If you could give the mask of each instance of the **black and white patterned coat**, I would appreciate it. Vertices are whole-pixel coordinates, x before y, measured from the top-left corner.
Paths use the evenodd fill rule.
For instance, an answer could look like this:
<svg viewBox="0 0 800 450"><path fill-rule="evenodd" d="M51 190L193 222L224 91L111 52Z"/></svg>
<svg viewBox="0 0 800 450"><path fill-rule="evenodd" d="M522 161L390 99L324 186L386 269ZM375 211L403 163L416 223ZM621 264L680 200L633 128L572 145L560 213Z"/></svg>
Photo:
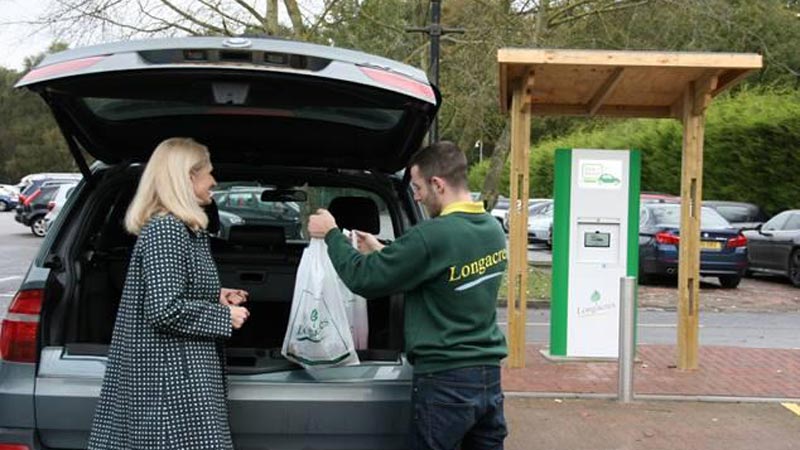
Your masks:
<svg viewBox="0 0 800 450"><path fill-rule="evenodd" d="M222 340L232 334L229 308L219 303L220 282L215 264L211 256L208 235L204 232L193 232L172 215L153 217L142 229L133 251L112 338L107 366L90 436L88 449L232 449L226 401L227 391Z"/></svg>

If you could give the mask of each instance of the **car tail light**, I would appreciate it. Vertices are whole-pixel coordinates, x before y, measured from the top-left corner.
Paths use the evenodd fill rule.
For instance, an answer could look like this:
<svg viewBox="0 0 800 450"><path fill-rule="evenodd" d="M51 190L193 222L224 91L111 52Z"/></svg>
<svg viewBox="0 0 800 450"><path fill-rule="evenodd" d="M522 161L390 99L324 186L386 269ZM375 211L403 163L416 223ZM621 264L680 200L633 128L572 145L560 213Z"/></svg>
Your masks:
<svg viewBox="0 0 800 450"><path fill-rule="evenodd" d="M433 89L429 84L418 81L407 76L391 72L385 70L366 67L360 67L360 70L371 79L379 83L408 92L415 95L423 97L430 101L435 103L436 99Z"/></svg>
<svg viewBox="0 0 800 450"><path fill-rule="evenodd" d="M31 204L41 193L41 189L37 189L36 191L29 196L24 198L23 205L27 206Z"/></svg>
<svg viewBox="0 0 800 450"><path fill-rule="evenodd" d="M108 56L95 56L62 62L34 69L27 73L20 81L20 83L30 82L35 80L64 74L81 70L93 66L106 58Z"/></svg>
<svg viewBox="0 0 800 450"><path fill-rule="evenodd" d="M0 450L30 450L30 447L26 445L22 444L0 444Z"/></svg>
<svg viewBox="0 0 800 450"><path fill-rule="evenodd" d="M0 359L7 361L31 363L36 363L37 338L38 324L45 290L38 290L25 290L19 291L12 301L8 309L8 313L0 329Z"/></svg>
<svg viewBox="0 0 800 450"><path fill-rule="evenodd" d="M54 201L50 201L49 203L48 201L47 207L48 211L52 211L55 207L56 203Z"/></svg>
<svg viewBox="0 0 800 450"><path fill-rule="evenodd" d="M678 245L680 241L680 237L668 232L660 232L655 235L656 241L660 244Z"/></svg>
<svg viewBox="0 0 800 450"><path fill-rule="evenodd" d="M743 235L739 235L736 237L728 239L727 243L727 247L729 248L733 248L744 247L747 245L747 238Z"/></svg>

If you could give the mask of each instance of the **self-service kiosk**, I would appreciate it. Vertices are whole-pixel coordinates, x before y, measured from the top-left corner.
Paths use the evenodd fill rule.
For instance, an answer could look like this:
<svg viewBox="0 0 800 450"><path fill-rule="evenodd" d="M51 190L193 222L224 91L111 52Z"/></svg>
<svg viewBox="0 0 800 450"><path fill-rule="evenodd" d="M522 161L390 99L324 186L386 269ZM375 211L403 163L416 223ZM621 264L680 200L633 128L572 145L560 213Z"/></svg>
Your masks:
<svg viewBox="0 0 800 450"><path fill-rule="evenodd" d="M558 149L555 156L552 291L549 355L556 358L616 358L618 354L620 277L638 275L639 194L640 188L641 158L638 150Z"/></svg>

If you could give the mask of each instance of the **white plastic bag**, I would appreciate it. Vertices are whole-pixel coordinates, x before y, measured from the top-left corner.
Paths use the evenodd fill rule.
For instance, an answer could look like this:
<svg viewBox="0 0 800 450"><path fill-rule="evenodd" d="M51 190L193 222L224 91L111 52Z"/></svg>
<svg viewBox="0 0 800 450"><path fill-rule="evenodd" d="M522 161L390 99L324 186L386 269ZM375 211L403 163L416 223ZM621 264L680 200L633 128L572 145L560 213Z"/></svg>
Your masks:
<svg viewBox="0 0 800 450"><path fill-rule="evenodd" d="M327 246L322 239L311 239L309 246L305 249L298 269L289 322L283 344L282 353L286 358L299 364L308 369L348 365L359 363L349 325L345 304L351 293L338 277L327 254Z"/></svg>
<svg viewBox="0 0 800 450"><path fill-rule="evenodd" d="M368 323L368 317L367 300L363 297L353 293L342 283L347 295L345 302L345 306L350 329L356 349L368 349L368 334L369 330ZM355 232L344 230L346 235L350 236L352 246L357 249L357 237Z"/></svg>

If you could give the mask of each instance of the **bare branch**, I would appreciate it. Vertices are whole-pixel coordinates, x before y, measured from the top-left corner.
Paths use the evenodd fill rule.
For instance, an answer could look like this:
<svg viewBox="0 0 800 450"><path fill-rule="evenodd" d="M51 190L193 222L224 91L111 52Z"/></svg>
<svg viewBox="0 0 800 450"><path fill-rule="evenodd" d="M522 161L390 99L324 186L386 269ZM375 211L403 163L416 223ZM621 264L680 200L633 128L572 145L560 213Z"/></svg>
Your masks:
<svg viewBox="0 0 800 450"><path fill-rule="evenodd" d="M615 12L648 4L651 0L640 0L635 3L627 3L617 6L611 6L607 8L593 10L573 16L568 17L560 20L554 20L549 22L548 27L552 28L563 24L573 22L592 15L599 15L604 13Z"/></svg>
<svg viewBox="0 0 800 450"><path fill-rule="evenodd" d="M405 30L385 22L381 21L369 14L362 10L360 12L360 16L375 24L388 29L395 31L399 33L405 34L406 32Z"/></svg>
<svg viewBox="0 0 800 450"><path fill-rule="evenodd" d="M429 44L426 42L416 48L404 58L403 62L407 64L411 64L412 60L419 54L423 51L428 48Z"/></svg>
<svg viewBox="0 0 800 450"><path fill-rule="evenodd" d="M166 6L185 19L193 23L210 31L215 32L219 34L226 34L224 29L218 27L212 24L197 19L190 14L183 10L177 7L169 0L160 0L162 4L166 5Z"/></svg>
<svg viewBox="0 0 800 450"><path fill-rule="evenodd" d="M318 29L325 20L328 14L336 4L337 4L338 0L331 0L325 2L326 4L325 8L322 14L320 14L315 22L309 31L304 36L312 36L316 33Z"/></svg>
<svg viewBox="0 0 800 450"><path fill-rule="evenodd" d="M250 13L254 17L258 20L259 23L264 24L266 23L266 18L258 13L259 12L244 0L235 0L235 2Z"/></svg>
<svg viewBox="0 0 800 450"><path fill-rule="evenodd" d="M304 31L303 17L299 7L296 0L284 0L285 5L293 26L294 34L297 36L302 36Z"/></svg>
<svg viewBox="0 0 800 450"><path fill-rule="evenodd" d="M206 6L211 10L219 14L223 21L223 25L227 30L227 28L224 24L226 19L230 21L246 27L252 26L252 24L244 21L225 12L221 10L218 2L216 6L207 0L197 0L201 3Z"/></svg>

